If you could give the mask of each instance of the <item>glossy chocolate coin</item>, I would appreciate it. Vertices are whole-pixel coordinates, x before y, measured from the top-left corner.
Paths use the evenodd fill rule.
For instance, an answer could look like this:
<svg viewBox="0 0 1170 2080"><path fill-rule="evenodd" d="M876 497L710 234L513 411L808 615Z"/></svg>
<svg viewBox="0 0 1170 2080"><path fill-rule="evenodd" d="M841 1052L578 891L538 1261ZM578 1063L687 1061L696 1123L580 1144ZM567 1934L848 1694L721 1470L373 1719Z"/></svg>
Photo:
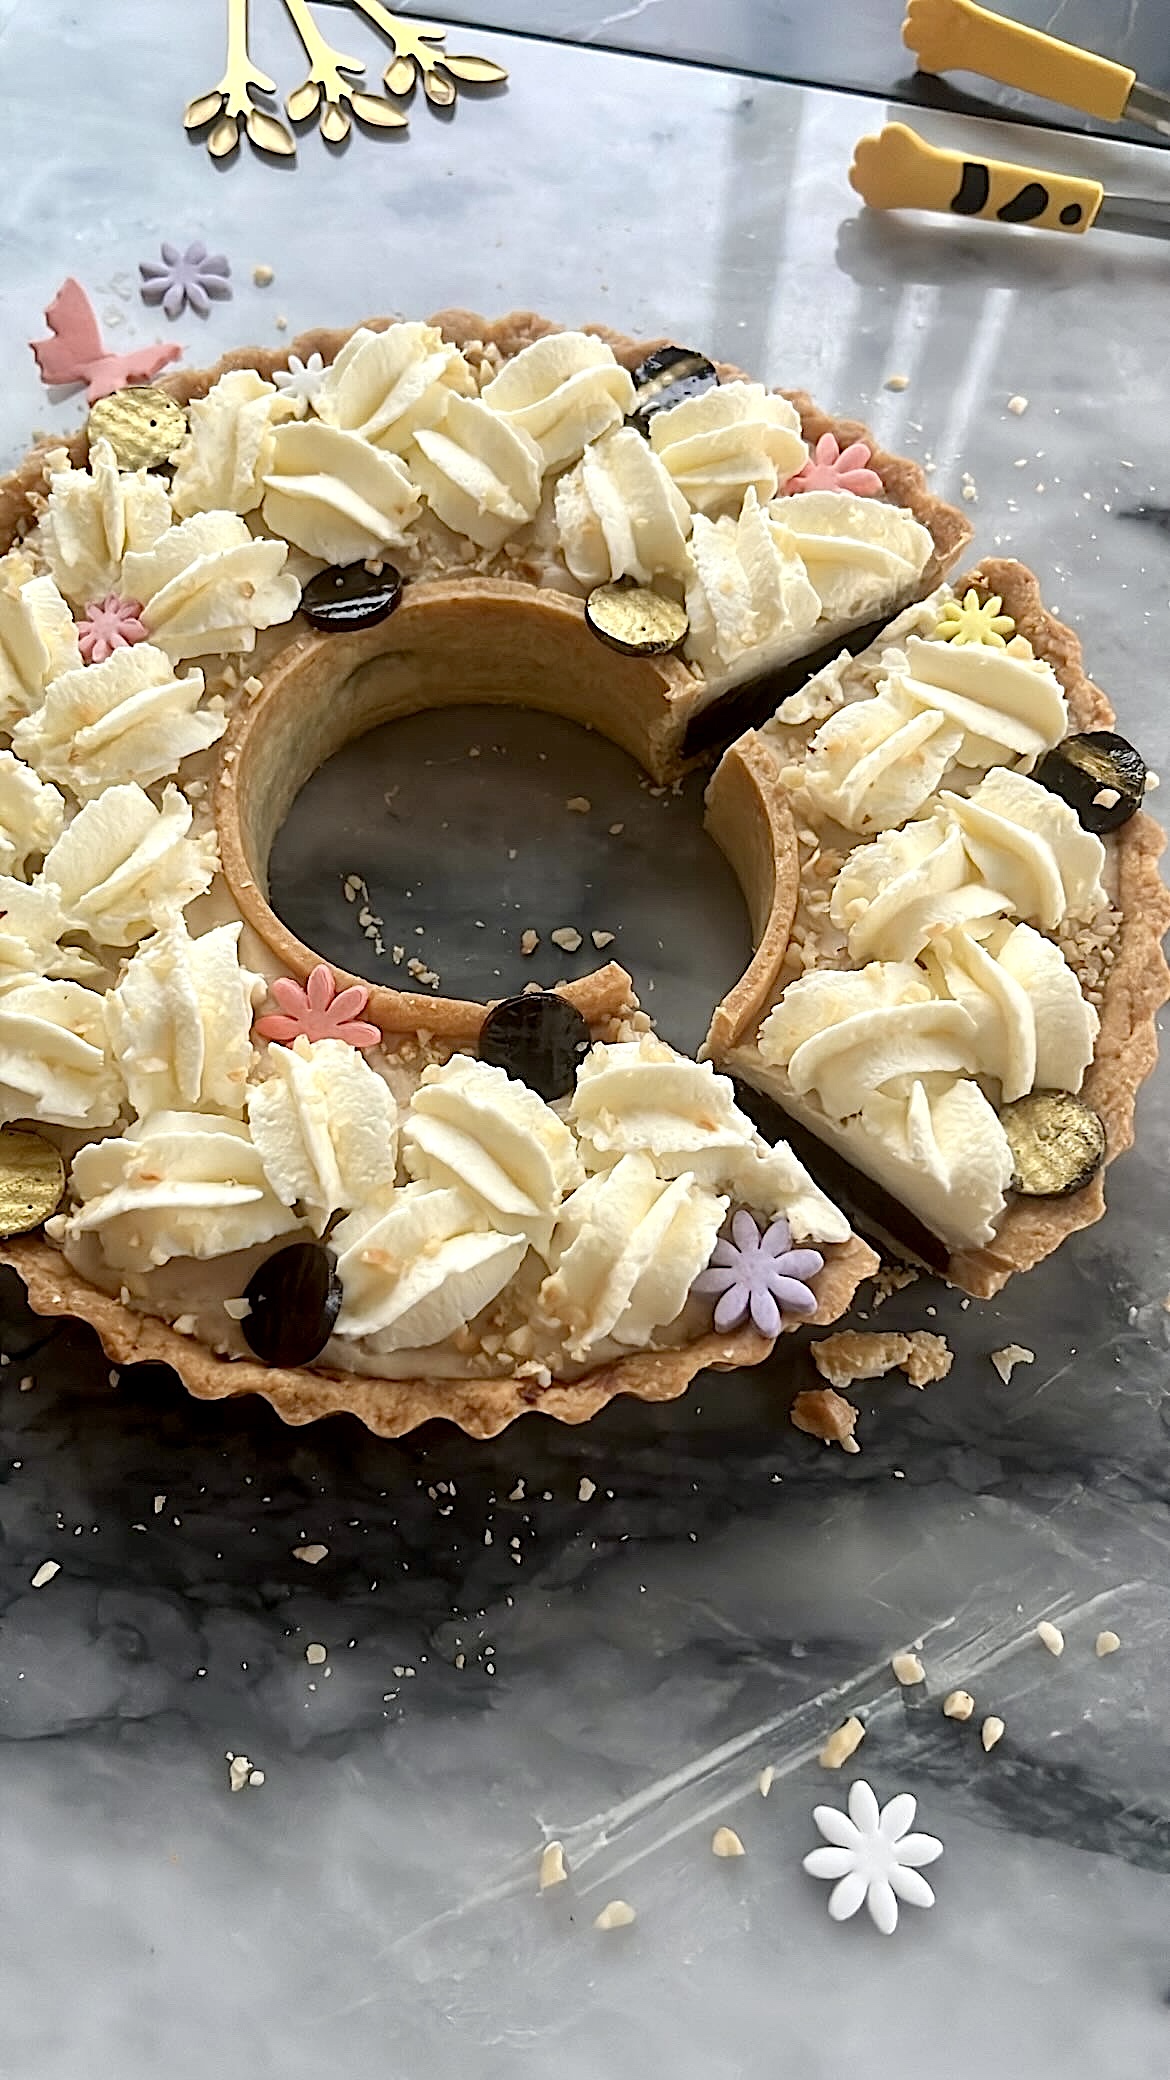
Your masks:
<svg viewBox="0 0 1170 2080"><path fill-rule="evenodd" d="M352 632L374 626L386 619L398 605L402 597L403 580L393 565L384 564L379 574L373 575L360 563L323 571L309 581L303 591L301 605L306 618L317 629L331 633Z"/></svg>
<svg viewBox="0 0 1170 2080"><path fill-rule="evenodd" d="M1063 1196L1079 1190L1090 1181L1105 1160L1106 1140L1103 1122L1078 1096L1063 1090L1038 1090L1004 1107L999 1115L1014 1160L1013 1190L1025 1196Z"/></svg>
<svg viewBox="0 0 1170 2080"><path fill-rule="evenodd" d="M59 1151L48 1139L36 1131L5 1126L0 1132L0 1238L33 1231L56 1210L64 1191L65 1177L63 1160Z"/></svg>
<svg viewBox="0 0 1170 2080"><path fill-rule="evenodd" d="M479 1054L485 1062L498 1066L551 1102L568 1095L574 1089L577 1071L592 1042L588 1025L580 1011L559 993L535 991L502 1001L489 1012L480 1031Z"/></svg>
<svg viewBox="0 0 1170 2080"><path fill-rule="evenodd" d="M658 412L669 409L719 383L718 374L710 360L699 352L674 345L667 345L655 350L634 370L635 404L628 421L643 437L648 437L650 421Z"/></svg>
<svg viewBox="0 0 1170 2080"><path fill-rule="evenodd" d="M660 656L676 650L684 641L689 629L689 620L684 607L671 599L643 587L612 583L599 586L589 595L585 609L587 622L595 634L614 649L631 656Z"/></svg>
<svg viewBox="0 0 1170 2080"><path fill-rule="evenodd" d="M1044 755L1031 776L1071 806L1084 828L1099 835L1121 827L1141 806L1147 781L1146 763L1137 750L1124 738L1109 730L1071 734Z"/></svg>
<svg viewBox="0 0 1170 2080"><path fill-rule="evenodd" d="M327 1343L340 1310L343 1293L332 1252L316 1242L299 1242L288 1245L261 1264L244 1291L251 1310L240 1323L245 1340L256 1355L267 1365L293 1367L312 1363Z"/></svg>

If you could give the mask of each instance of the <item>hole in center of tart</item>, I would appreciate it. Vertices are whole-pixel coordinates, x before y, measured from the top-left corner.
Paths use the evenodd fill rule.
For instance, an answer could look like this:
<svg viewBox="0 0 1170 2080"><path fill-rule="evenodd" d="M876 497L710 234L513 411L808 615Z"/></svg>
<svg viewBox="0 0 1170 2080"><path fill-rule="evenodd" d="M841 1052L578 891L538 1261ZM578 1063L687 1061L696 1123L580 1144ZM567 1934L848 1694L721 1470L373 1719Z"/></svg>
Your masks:
<svg viewBox="0 0 1170 2080"><path fill-rule="evenodd" d="M676 791L654 787L630 757L603 737L560 718L517 709L462 706L393 722L344 747L304 785L275 841L269 868L270 901L277 915L329 962L385 986L487 1000L582 976L613 958L629 971L664 1037L692 1052L702 1042L714 1000L735 982L752 955L745 905L731 868L701 825L704 775L693 775Z"/></svg>

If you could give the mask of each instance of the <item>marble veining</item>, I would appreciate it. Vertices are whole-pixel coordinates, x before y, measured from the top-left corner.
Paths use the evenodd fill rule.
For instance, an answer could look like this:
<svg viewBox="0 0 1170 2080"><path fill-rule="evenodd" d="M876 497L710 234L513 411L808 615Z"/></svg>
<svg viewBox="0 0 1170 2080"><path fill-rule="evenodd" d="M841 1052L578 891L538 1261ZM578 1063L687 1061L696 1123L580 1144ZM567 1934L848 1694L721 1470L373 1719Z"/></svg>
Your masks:
<svg viewBox="0 0 1170 2080"><path fill-rule="evenodd" d="M1170 1110L1165 1070L1142 1095L1139 1147L1111 1173L1109 1219L982 1308L923 1280L887 1301L878 1324L943 1330L957 1353L951 1378L921 1393L896 1380L858 1388L860 1456L848 1459L789 1428L787 1400L815 1379L802 1334L758 1373L706 1380L668 1409L615 1405L579 1432L532 1417L486 1446L436 1425L396 1446L374 1442L347 1418L293 1432L260 1403L197 1405L159 1368L111 1370L82 1326L48 1329L2 1280L0 1443L0 2075L5 2080L256 2080L511 2079L840 2080L849 2075L1161 2080L1170 2041L1170 1621L1165 1590L1170 1522ZM114 39L95 14L46 0L3 21L4 454L80 418L77 402L44 396L24 344L67 268L87 282L119 346L173 334L132 293L137 261L171 236L230 251L236 299L175 327L190 360L372 310L520 304L681 337L864 416L972 507L976 544L1031 561L1154 766L1170 771L1164 668L1170 553L1164 530L1121 518L1170 499L1163 444L1165 259L1140 242L865 219L844 181L852 141L884 111L856 98L481 32L475 44L512 68L508 94L335 156L312 135L293 174L248 159L218 171L180 135L177 110L217 57L217 12L124 3ZM710 943L744 927L725 883L710 907L694 794L662 804L607 765L605 815L631 832L606 898L604 921L689 1037L711 1001ZM799 1860L816 1843L809 1810L862 1773L881 1797L914 1790L923 1827L945 1840L935 1907L884 1940L862 1920L838 1929ZM518 890L472 910L431 871L427 915L453 969L511 944ZM377 867L325 852L318 886L290 889L326 930L352 930L335 876ZM850 1710L868 1726L854 1767L827 1778L814 1754ZM1156 154L1093 146L1108 185L1164 182ZM604 863L583 819L558 867L575 901ZM571 1883L539 1898L536 1858L549 1838L566 1844ZM658 929L666 845L695 882ZM926 1694L895 1687L889 1656L920 1640ZM632 1929L597 1935L592 1918L615 1895L638 1908ZM499 761L501 825L523 800L511 755ZM226 1752L247 1755L266 1781L231 1794ZM1003 1384L989 1353L1014 1341L1036 1353ZM945 1720L939 1702L956 1685L977 1697L970 1725ZM717 1824L742 1834L744 1860L710 1855ZM1067 1635L1059 1662L1033 1636L1045 1616ZM59 119L48 142L39 94L51 76ZM986 1712L1007 1726L991 1756L977 1739ZM1124 1643L1107 1661L1092 1652L1104 1626Z"/></svg>

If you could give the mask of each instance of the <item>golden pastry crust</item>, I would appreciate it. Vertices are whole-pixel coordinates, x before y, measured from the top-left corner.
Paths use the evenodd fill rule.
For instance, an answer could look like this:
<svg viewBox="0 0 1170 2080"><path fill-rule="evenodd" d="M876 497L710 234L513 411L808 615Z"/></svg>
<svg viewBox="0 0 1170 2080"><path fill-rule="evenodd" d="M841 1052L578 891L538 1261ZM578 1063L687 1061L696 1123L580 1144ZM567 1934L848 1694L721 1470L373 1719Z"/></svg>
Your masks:
<svg viewBox="0 0 1170 2080"><path fill-rule="evenodd" d="M1158 868L1166 836L1150 816L1141 811L1110 837L1121 920L1100 1004L1100 1033L1081 1093L1106 1126L1107 1164L1081 1191L1064 1198L1012 1200L991 1246L951 1253L944 1276L975 1297L991 1297L1014 1275L1045 1259L1070 1234L1099 1220L1104 1212L1106 1166L1133 1143L1136 1093L1157 1059L1156 1012L1170 996L1170 973L1160 944L1170 926L1170 893ZM744 978L715 1011L705 1049L718 1068L751 1079L752 1044L762 1016L776 998L797 894L796 846L790 807L768 751L754 732L730 747L708 789L708 824L738 871L741 861L749 878L744 885L759 948ZM1107 695L1086 675L1080 638L1044 608L1036 575L1019 562L988 557L954 583L960 596L970 587L999 596L1021 635L1051 664L1064 690L1074 731L1113 728L1117 719ZM751 817L752 832L733 831L736 823Z"/></svg>

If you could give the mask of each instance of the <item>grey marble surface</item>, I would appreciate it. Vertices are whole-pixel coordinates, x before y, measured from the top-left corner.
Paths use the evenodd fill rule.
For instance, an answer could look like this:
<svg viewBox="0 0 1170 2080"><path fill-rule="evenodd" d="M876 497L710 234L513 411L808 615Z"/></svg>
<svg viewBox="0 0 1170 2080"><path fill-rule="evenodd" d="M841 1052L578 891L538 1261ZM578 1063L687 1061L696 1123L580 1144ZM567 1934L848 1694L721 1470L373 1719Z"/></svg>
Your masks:
<svg viewBox="0 0 1170 2080"><path fill-rule="evenodd" d="M347 1420L289 1432L262 1405L198 1406L158 1369L111 1374L81 1327L47 1332L4 1285L0 1476L0 2073L4 2080L270 2080L564 2077L568 2080L847 2080L845 2076L1156 2080L1170 2049L1170 1502L1168 1081L1145 1090L1138 1148L1112 1172L1108 1220L982 1308L923 1282L886 1303L880 1323L945 1329L958 1356L943 1386L860 1388L862 1455L849 1460L791 1431L784 1410L811 1370L798 1344L755 1375L706 1379L672 1409L616 1406L578 1433L530 1417L486 1447L437 1426L400 1445L377 1444ZM1170 501L1164 426L1165 253L1136 242L860 219L843 175L853 139L883 113L852 98L478 33L474 44L514 68L509 92L335 157L311 137L295 171L210 165L176 128L180 103L218 75L218 13L124 3L115 40L92 14L46 0L9 14L0 41L0 231L6 255L0 445L14 457L31 424L74 424L78 405L43 398L23 344L67 268L89 284L120 345L168 331L123 289L161 237L207 237L236 263L236 301L172 328L191 358L376 308L522 304L679 336L871 417L886 442L930 458L941 490L973 483L976 544L1030 560L1154 765L1170 771L1165 675L1170 536L1122 513ZM892 1943L859 1922L839 1929L801 1868L813 1802L847 1792L812 1760L826 1732L856 1706L868 1720L859 1763L882 1795L908 1788L945 1846L933 1915L907 1914ZM631 832L602 918L583 909L606 859L582 828L557 851L558 895L622 934L639 978L695 1028L712 995L700 888L653 930L664 840L702 858L688 798L663 813L588 742L589 785ZM483 958L477 915L505 956L519 892L496 880L490 908L441 918L445 980ZM957 1684L1008 1727L991 1757L938 1707ZM1155 155L1099 148L1112 184L1166 181ZM550 1836L568 1845L572 1885L538 1899L535 1857ZM897 1692L888 1656L921 1638L928 1694ZM291 86L296 64L258 4L256 53ZM516 817L530 785L512 752L498 764L500 818ZM591 1919L615 1895L639 1910L632 1930L599 1936ZM1036 1352L1005 1387L988 1353L1014 1340ZM264 1769L264 1786L228 1793L228 1749ZM717 1863L708 1845L718 1822L740 1830L747 1859ZM1058 1662L1032 1636L1045 1615L1068 1635ZM1091 1642L1110 1625L1124 1648L1098 1662ZM305 1541L329 1547L315 1569L292 1557ZM251 286L255 260L276 266L271 289ZM364 866L324 855L321 880Z"/></svg>
<svg viewBox="0 0 1170 2080"><path fill-rule="evenodd" d="M585 44L738 69L806 84L835 87L953 110L1005 110L1014 115L1073 128L1100 129L1098 120L962 72L935 78L915 72L914 58L900 40L906 0L714 0L566 0L458 0L446 9L446 18ZM995 11L1125 65L1150 87L1170 92L1170 44L1164 0L1000 0ZM1146 126L1128 124L1123 135L1155 145L1167 142Z"/></svg>

